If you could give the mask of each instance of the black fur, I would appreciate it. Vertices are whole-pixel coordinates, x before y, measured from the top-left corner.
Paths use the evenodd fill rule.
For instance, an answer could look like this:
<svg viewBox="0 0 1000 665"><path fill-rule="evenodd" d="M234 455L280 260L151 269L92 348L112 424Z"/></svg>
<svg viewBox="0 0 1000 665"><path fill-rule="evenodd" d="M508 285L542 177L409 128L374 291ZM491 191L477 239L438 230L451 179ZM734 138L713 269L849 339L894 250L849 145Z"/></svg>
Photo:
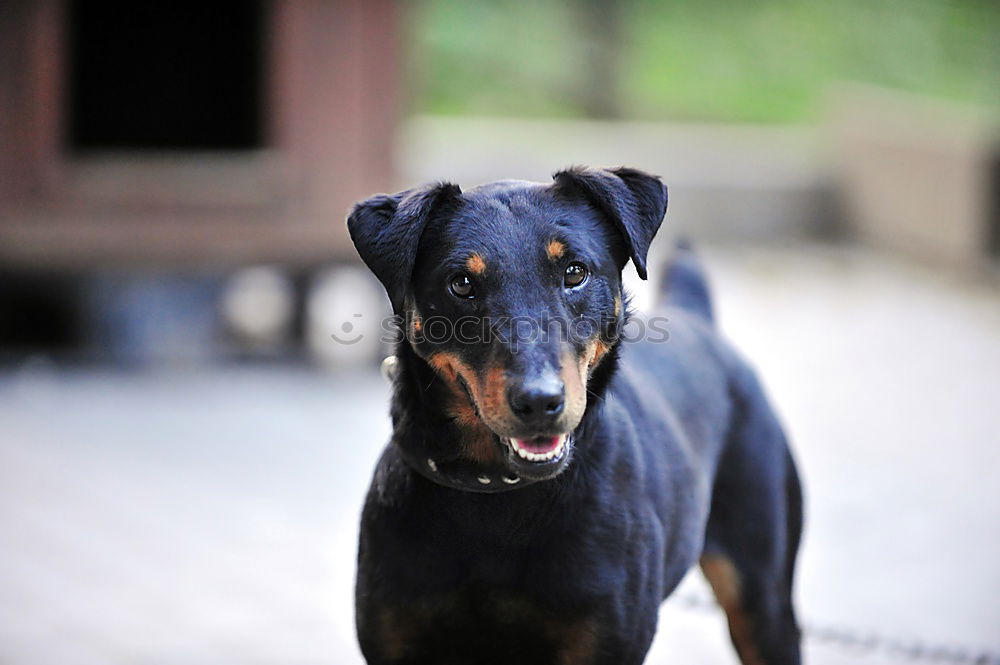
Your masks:
<svg viewBox="0 0 1000 665"><path fill-rule="evenodd" d="M348 217L348 230L360 256L384 286L390 298L394 311L402 311L403 297L410 280L419 241L428 217L436 208L453 200L460 194L460 189L451 183L440 183L422 188L409 190L392 195L379 195L356 205Z"/></svg>
<svg viewBox="0 0 1000 665"><path fill-rule="evenodd" d="M421 319L506 321L521 316L558 321L568 331L555 339L530 338L504 323L490 340L433 339L404 322L392 406L394 433L377 466L362 518L356 600L359 641L368 663L575 663L634 665L642 662L656 629L658 606L701 555L730 617L733 639L745 663L798 664L799 638L790 596L801 521L800 487L784 436L751 369L714 330L706 283L690 251L670 270L664 311L669 338L636 343L620 341L628 310L619 272L629 257L644 276L648 248L666 209L666 189L657 178L632 169L573 169L558 173L551 185L506 180L464 192L446 184L368 200L355 206L348 223L359 253L385 286L396 312ZM515 455L506 438L555 435L561 419L542 432L512 418L485 422L505 410L500 401L483 397L491 375L510 391L559 371L579 361L587 368L586 405L560 458L532 464ZM536 481L501 493L481 494L451 489L414 470L425 454L440 466L460 459ZM447 289L455 274L467 274L472 264L475 298L457 298ZM571 261L585 264L591 272L581 287L565 287L563 273Z"/></svg>

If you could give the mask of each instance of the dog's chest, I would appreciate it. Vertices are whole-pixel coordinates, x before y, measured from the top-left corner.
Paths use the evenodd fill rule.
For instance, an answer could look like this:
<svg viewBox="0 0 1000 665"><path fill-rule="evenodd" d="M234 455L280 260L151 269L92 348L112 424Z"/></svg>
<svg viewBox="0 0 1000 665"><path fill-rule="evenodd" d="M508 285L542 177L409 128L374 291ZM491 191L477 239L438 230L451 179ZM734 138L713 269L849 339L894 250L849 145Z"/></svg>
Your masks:
<svg viewBox="0 0 1000 665"><path fill-rule="evenodd" d="M468 590L398 606L384 607L377 613L374 640L388 660L423 661L424 657L440 663L560 663L588 663L598 646L600 626L594 615L579 611L557 611L543 607L524 596L480 590Z"/></svg>

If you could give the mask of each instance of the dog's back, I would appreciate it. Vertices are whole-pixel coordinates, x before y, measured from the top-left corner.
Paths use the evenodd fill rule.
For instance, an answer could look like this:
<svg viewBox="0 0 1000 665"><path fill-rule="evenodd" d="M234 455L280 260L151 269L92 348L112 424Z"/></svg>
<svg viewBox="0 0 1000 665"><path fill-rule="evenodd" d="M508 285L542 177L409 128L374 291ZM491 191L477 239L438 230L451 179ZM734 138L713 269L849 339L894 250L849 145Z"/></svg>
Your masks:
<svg viewBox="0 0 1000 665"><path fill-rule="evenodd" d="M799 632L790 594L803 519L801 486L784 433L752 368L715 331L715 317L707 276L689 242L680 241L664 273L662 314L672 320L673 344L654 351L648 344L639 349L633 362L649 367L658 367L670 404L680 407L679 418L690 437L691 448L707 463L703 468L711 485L711 503L700 564L727 616L734 645L744 663L798 663L800 659ZM729 411L719 449L711 445L718 435L704 430L718 414L705 417L706 402L701 399L719 377L705 368L713 361L724 370ZM686 368L693 361L697 369Z"/></svg>
<svg viewBox="0 0 1000 665"><path fill-rule="evenodd" d="M714 324L714 311L707 277L700 261L694 251L690 242L686 240L679 240L676 245L674 252L664 274L661 287L664 304L669 307L675 307L689 312L701 318L709 324Z"/></svg>

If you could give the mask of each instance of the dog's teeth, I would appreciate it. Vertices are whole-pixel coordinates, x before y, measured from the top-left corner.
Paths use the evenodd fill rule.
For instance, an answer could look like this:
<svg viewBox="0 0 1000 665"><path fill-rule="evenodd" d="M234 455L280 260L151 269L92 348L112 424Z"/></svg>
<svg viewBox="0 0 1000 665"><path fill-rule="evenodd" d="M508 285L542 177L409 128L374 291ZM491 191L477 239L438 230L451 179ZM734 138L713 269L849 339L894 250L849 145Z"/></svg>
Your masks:
<svg viewBox="0 0 1000 665"><path fill-rule="evenodd" d="M551 460L560 454L569 435L564 434L559 437L556 447L552 450L545 453L535 453L522 449L517 443L516 439L509 439L510 444L520 457L529 461L539 462Z"/></svg>

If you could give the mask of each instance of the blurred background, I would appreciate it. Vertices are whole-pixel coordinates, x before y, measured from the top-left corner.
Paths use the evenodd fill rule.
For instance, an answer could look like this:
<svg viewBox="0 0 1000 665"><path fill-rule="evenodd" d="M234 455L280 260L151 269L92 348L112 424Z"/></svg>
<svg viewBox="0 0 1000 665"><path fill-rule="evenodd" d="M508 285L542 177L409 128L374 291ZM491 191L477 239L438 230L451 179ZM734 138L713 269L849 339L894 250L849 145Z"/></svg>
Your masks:
<svg viewBox="0 0 1000 665"><path fill-rule="evenodd" d="M375 459L388 436L387 386L377 373L385 297L357 260L343 227L345 212L356 199L438 178L469 185L498 178L544 179L567 164L630 165L659 174L670 187L670 208L651 263L662 266L677 235L693 238L711 271L722 329L756 364L790 433L807 490L807 522L797 594L810 663L1000 662L1000 102L1000 6L994 0L618 0L232 0L137 3L120 0L5 0L0 3L0 664L180 663L361 663L353 632L353 573L359 511ZM735 664L720 615L697 574L665 606L649 663ZM628 270L640 309L651 308L650 288Z"/></svg>

